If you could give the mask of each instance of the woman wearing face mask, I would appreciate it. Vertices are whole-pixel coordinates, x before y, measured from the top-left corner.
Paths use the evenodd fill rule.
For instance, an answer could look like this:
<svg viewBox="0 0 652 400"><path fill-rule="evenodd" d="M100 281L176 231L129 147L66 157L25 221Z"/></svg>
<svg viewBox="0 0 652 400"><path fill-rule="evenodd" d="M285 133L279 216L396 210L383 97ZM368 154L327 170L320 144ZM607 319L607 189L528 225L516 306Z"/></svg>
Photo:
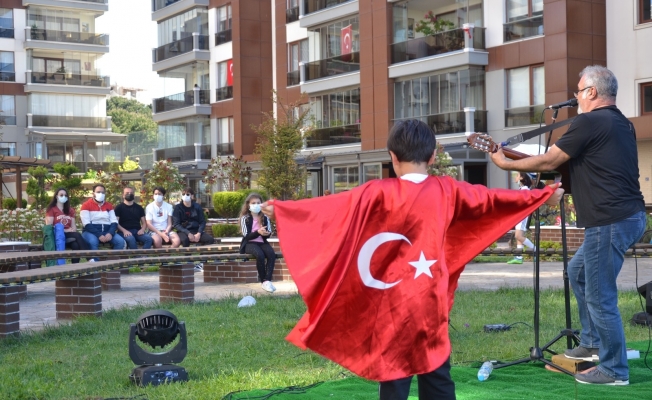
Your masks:
<svg viewBox="0 0 652 400"><path fill-rule="evenodd" d="M267 239L271 234L271 224L269 219L261 213L262 196L252 192L246 199L244 203L240 214L241 228L243 236L240 248L240 253L253 255L256 259L259 283L262 282L262 288L269 292L274 292L276 289L271 282L273 273L276 256L274 251Z"/></svg>
<svg viewBox="0 0 652 400"><path fill-rule="evenodd" d="M66 189L62 188L56 190L54 196L46 210L45 225L53 225L60 222L63 226L66 239L66 244L73 250L89 250L89 246L82 236L77 230L75 220L75 212L74 208L70 206L70 203ZM71 263L79 263L79 258L73 258Z"/></svg>

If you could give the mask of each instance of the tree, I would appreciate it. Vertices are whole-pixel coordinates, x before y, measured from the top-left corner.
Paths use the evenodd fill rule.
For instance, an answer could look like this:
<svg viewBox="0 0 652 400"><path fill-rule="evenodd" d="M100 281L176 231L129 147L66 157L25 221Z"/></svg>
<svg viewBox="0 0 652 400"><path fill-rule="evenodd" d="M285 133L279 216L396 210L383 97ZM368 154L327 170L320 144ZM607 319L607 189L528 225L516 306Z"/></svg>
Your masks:
<svg viewBox="0 0 652 400"><path fill-rule="evenodd" d="M35 167L30 167L27 171L30 176L28 179L26 191L28 195L35 199L33 205L36 208L44 208L49 204L50 198L46 189L46 184L50 178L50 175L47 168L40 166Z"/></svg>
<svg viewBox="0 0 652 400"><path fill-rule="evenodd" d="M230 155L225 158L217 157L212 159L208 167L207 171L205 171L203 180L207 187L211 189L220 179L222 182L222 190L233 191L237 189L246 189L250 188L251 180L251 167L247 166L247 163L242 156L236 157Z"/></svg>
<svg viewBox="0 0 652 400"><path fill-rule="evenodd" d="M71 206L76 207L81 204L82 199L85 195L85 191L82 185L82 177L76 177L72 176L80 171L78 168L71 164L58 163L53 165L53 169L58 175L52 176L52 188L55 190L59 188L63 188L67 190L69 199Z"/></svg>
<svg viewBox="0 0 652 400"><path fill-rule="evenodd" d="M146 105L134 100L125 99L120 97L112 97L107 102L107 115L112 116L112 131L115 133L121 133L125 134L133 132L146 131L157 131L157 125L152 118L152 111L151 106Z"/></svg>
<svg viewBox="0 0 652 400"><path fill-rule="evenodd" d="M449 176L458 179L458 171L457 167L451 165L452 163L452 159L449 154L445 151L443 146L439 143L437 143L435 161L433 164L428 167L428 174L436 176Z"/></svg>
<svg viewBox="0 0 652 400"><path fill-rule="evenodd" d="M124 187L128 186L128 182L121 180L121 177L116 173L103 171L99 171L97 178L97 182L105 186L106 194L106 201L107 201L115 205L116 204L122 202L122 195Z"/></svg>
<svg viewBox="0 0 652 400"><path fill-rule="evenodd" d="M166 201L172 193L181 191L185 186L185 179L179 172L178 168L172 164L169 160L161 160L155 162L152 169L145 171L143 178L144 182L141 192L141 199L150 199L153 193L155 187L160 186L166 189Z"/></svg>
<svg viewBox="0 0 652 400"><path fill-rule="evenodd" d="M310 134L311 128L306 128L306 122L309 117L309 111L305 111L299 114L298 119L294 115L294 110L299 109L300 101L286 105L280 102L275 91L272 99L277 105L278 118L275 119L272 113L264 113L264 121L257 127L253 127L254 131L260 136L256 145L255 154L260 157L263 167L259 174L259 185L267 191L270 197L285 200L299 197L306 178L306 171L305 167L298 165L295 159L303 146L304 138Z"/></svg>

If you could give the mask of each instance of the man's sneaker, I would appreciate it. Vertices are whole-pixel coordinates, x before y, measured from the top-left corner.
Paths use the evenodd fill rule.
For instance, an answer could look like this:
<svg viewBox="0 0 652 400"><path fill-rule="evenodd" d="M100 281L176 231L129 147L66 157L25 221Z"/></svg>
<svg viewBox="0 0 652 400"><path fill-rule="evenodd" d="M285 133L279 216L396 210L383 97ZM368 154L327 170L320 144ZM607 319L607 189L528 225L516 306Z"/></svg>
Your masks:
<svg viewBox="0 0 652 400"><path fill-rule="evenodd" d="M523 264L523 259L521 258L515 258L507 262L507 264Z"/></svg>
<svg viewBox="0 0 652 400"><path fill-rule="evenodd" d="M597 368L596 368L586 373L575 374L575 378L577 382L585 384L598 384L614 386L622 386L630 384L628 380L619 380L612 378L607 375L603 373Z"/></svg>
<svg viewBox="0 0 652 400"><path fill-rule="evenodd" d="M202 272L203 270L203 263L196 263L194 267L194 271L197 272Z"/></svg>
<svg viewBox="0 0 652 400"><path fill-rule="evenodd" d="M599 355L598 357L599 348L587 348L580 346L569 350L565 350L564 355L567 358L580 360L587 361L599 361Z"/></svg>
<svg viewBox="0 0 652 400"><path fill-rule="evenodd" d="M275 286L273 285L271 281L268 281L269 285L269 286L272 290L272 292L275 292L276 290Z"/></svg>
<svg viewBox="0 0 652 400"><path fill-rule="evenodd" d="M271 283L270 281L264 281L261 286L262 286L262 289L268 292L273 293L275 289Z"/></svg>

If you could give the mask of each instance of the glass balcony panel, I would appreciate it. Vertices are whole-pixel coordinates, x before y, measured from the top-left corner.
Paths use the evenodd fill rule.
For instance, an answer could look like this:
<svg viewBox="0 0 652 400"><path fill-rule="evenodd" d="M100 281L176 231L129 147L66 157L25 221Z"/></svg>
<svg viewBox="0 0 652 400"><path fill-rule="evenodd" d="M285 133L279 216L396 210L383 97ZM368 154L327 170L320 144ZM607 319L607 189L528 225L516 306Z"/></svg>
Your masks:
<svg viewBox="0 0 652 400"><path fill-rule="evenodd" d="M5 115L1 115L0 113L0 126L3 125L16 125L16 116Z"/></svg>
<svg viewBox="0 0 652 400"><path fill-rule="evenodd" d="M286 23L290 23L298 20L299 18L299 8L298 6L286 10Z"/></svg>
<svg viewBox="0 0 652 400"><path fill-rule="evenodd" d="M152 3L152 12L154 12L180 1L181 0L153 0Z"/></svg>
<svg viewBox="0 0 652 400"><path fill-rule="evenodd" d="M107 129L106 117L83 117L63 116L41 115L32 115L32 126L55 127L89 128L103 129Z"/></svg>
<svg viewBox="0 0 652 400"><path fill-rule="evenodd" d="M228 30L224 30L216 33L215 36L215 44L216 46L222 44L227 43L232 41L232 31L233 30L229 29Z"/></svg>
<svg viewBox="0 0 652 400"><path fill-rule="evenodd" d="M184 92L160 98L154 100L154 112L159 113L192 106L195 104L195 100L194 96L195 90L192 90ZM210 104L209 97L209 90L198 90L199 94L199 104Z"/></svg>
<svg viewBox="0 0 652 400"><path fill-rule="evenodd" d="M543 20L543 16L538 16L511 22L503 25L504 31L504 42L506 42L544 34Z"/></svg>
<svg viewBox="0 0 652 400"><path fill-rule="evenodd" d="M487 111L483 110L476 110L474 113L474 131L477 132L487 132L488 127L487 126Z"/></svg>
<svg viewBox="0 0 652 400"><path fill-rule="evenodd" d="M36 28L30 29L31 39L36 40L87 44L108 46L109 42L109 34L101 34L82 32L59 31Z"/></svg>
<svg viewBox="0 0 652 400"><path fill-rule="evenodd" d="M311 62L305 64L305 80L307 81L351 72L360 71L360 60L359 52L352 52L352 53L329 58Z"/></svg>
<svg viewBox="0 0 652 400"><path fill-rule="evenodd" d="M465 40L464 35L466 34L463 29L454 29L449 31L441 32L436 34L396 43L390 45L391 62L396 63L418 59L445 53L461 50L465 48ZM474 38L480 35L479 42L484 42L484 30L480 28L478 33L475 28L473 32Z"/></svg>
<svg viewBox="0 0 652 400"><path fill-rule="evenodd" d="M205 160L210 160L211 158L211 147L213 147L209 144L204 144L199 146L200 154L200 159Z"/></svg>
<svg viewBox="0 0 652 400"><path fill-rule="evenodd" d="M538 124L541 113L545 108L545 105L536 105L534 106L513 108L505 110L505 127L512 127ZM477 128L476 131L480 131Z"/></svg>
<svg viewBox="0 0 652 400"><path fill-rule="evenodd" d="M85 162L81 161L77 161L73 162L68 162L75 166L79 169L79 172L84 173L91 169L95 171L111 171L118 170L118 168L122 166L123 162L99 162L89 161ZM141 159L141 166L142 164L142 157Z"/></svg>
<svg viewBox="0 0 652 400"><path fill-rule="evenodd" d="M301 71L297 70L296 71L292 71L287 73L287 86L299 85L300 83L300 72Z"/></svg>
<svg viewBox="0 0 652 400"><path fill-rule="evenodd" d="M234 153L234 144L235 143L232 142L228 143L218 143L217 146L217 154L220 155L233 155Z"/></svg>
<svg viewBox="0 0 652 400"><path fill-rule="evenodd" d="M486 49L485 38L485 32L486 28L480 27L474 27L472 31L473 35L472 39L473 43L473 48L476 49Z"/></svg>
<svg viewBox="0 0 652 400"><path fill-rule="evenodd" d="M61 73L29 72L27 72L27 82L42 84L78 85L83 86L104 87L106 88L110 87L110 78L106 76L85 75L81 74Z"/></svg>
<svg viewBox="0 0 652 400"><path fill-rule="evenodd" d="M0 72L0 81L9 82L15 82L15 72Z"/></svg>
<svg viewBox="0 0 652 400"><path fill-rule="evenodd" d="M182 161L195 160L195 145L186 146L156 150L156 160L169 160L173 162L178 162ZM207 158L210 159L210 157Z"/></svg>
<svg viewBox="0 0 652 400"><path fill-rule="evenodd" d="M220 88L216 89L216 101L219 101L233 98L233 87L231 86L227 86Z"/></svg>
<svg viewBox="0 0 652 400"><path fill-rule="evenodd" d="M87 2L103 4L107 4L108 0L75 0L78 1Z"/></svg>
<svg viewBox="0 0 652 400"><path fill-rule="evenodd" d="M12 28L4 28L0 27L0 38L14 38L14 29Z"/></svg>
<svg viewBox="0 0 652 400"><path fill-rule="evenodd" d="M360 124L354 124L345 126L333 127L318 129L313 130L306 140L306 148L314 147L338 145L344 144L361 143L361 137Z"/></svg>
<svg viewBox="0 0 652 400"><path fill-rule="evenodd" d="M354 0L304 0L304 15L319 11L328 8L344 3Z"/></svg>
<svg viewBox="0 0 652 400"><path fill-rule="evenodd" d="M198 48L194 49L193 36L189 36L179 40L159 47L153 50L154 54L154 62L159 62L167 59L176 56L196 50L208 50L208 42L209 44L208 36L204 35L198 35Z"/></svg>

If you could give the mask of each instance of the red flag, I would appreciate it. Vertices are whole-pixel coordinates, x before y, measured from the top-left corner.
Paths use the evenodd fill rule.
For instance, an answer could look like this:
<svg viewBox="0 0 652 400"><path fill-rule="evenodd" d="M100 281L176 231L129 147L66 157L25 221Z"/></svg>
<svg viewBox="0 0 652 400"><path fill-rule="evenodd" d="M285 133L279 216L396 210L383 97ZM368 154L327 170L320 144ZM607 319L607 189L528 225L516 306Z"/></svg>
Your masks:
<svg viewBox="0 0 652 400"><path fill-rule="evenodd" d="M233 86L233 61L232 59L227 61L227 86Z"/></svg>
<svg viewBox="0 0 652 400"><path fill-rule="evenodd" d="M274 202L280 243L285 260L308 310L286 339L302 348L308 348L338 363L365 378L380 381L392 380L436 370L449 356L448 318L459 276L467 262L544 202L553 191L549 188L529 191L493 190L447 178L431 177L419 184L399 179L376 180L341 194L299 201Z"/></svg>
<svg viewBox="0 0 652 400"><path fill-rule="evenodd" d="M340 50L343 61L348 61L351 59L352 45L352 25L348 25L348 26L341 28L341 33Z"/></svg>

